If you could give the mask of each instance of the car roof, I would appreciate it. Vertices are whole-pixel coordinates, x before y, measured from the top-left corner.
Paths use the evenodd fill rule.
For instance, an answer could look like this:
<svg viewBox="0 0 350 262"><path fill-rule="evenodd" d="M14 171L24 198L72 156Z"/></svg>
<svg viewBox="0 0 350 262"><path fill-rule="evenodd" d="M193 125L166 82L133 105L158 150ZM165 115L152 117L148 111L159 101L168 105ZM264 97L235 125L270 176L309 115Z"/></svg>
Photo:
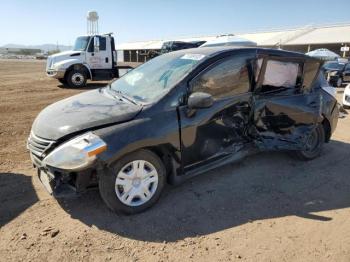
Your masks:
<svg viewBox="0 0 350 262"><path fill-rule="evenodd" d="M278 49L267 48L253 47L237 47L221 46L218 46L214 47L201 47L197 48L185 49L172 52L178 54L184 53L182 54L200 54L204 55L208 57L212 57L220 54L229 53L233 53L243 51L251 50L255 50L257 54L266 55L278 56L283 57L294 57L302 58L310 60L313 60L322 61L316 58L312 57L311 57L302 53Z"/></svg>

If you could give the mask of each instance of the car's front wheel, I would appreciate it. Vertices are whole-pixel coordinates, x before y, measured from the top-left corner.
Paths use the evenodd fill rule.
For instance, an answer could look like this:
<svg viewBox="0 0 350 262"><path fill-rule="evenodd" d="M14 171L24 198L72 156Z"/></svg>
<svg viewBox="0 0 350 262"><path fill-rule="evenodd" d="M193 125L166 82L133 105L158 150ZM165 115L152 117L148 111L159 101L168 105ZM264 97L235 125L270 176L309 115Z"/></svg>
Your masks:
<svg viewBox="0 0 350 262"><path fill-rule="evenodd" d="M118 213L133 214L141 212L150 207L158 200L165 184L166 172L163 164L159 157L151 151L145 150L141 150L125 156L116 163L110 170L111 171L102 174L99 179L99 188L101 196L104 201L111 210Z"/></svg>
<svg viewBox="0 0 350 262"><path fill-rule="evenodd" d="M302 160L311 160L319 156L322 150L324 142L325 142L325 132L323 127L320 123L311 133L308 138L306 142L306 149L299 151L296 152L297 157Z"/></svg>

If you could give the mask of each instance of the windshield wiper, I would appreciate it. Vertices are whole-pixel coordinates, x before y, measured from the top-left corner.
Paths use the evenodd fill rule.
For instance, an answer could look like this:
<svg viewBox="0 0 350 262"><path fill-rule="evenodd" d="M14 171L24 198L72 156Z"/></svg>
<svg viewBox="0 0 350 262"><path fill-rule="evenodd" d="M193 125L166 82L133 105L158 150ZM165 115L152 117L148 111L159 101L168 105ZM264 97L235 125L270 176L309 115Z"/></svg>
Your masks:
<svg viewBox="0 0 350 262"><path fill-rule="evenodd" d="M109 85L109 89L118 94L118 98L123 98L121 99L127 100L132 103L136 105L139 105L139 103L137 103L135 99L131 98L131 97L124 94L120 91L119 90L115 90L111 88L111 85Z"/></svg>

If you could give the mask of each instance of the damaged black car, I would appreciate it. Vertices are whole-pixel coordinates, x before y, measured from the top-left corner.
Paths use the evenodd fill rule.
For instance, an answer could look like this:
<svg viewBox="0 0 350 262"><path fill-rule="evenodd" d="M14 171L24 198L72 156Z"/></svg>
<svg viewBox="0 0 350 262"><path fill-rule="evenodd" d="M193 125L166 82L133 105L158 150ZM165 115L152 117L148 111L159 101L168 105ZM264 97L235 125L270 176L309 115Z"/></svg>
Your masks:
<svg viewBox="0 0 350 262"><path fill-rule="evenodd" d="M321 70L322 61L298 53L272 49L207 47L177 51L162 55L136 68L106 87L76 95L53 104L44 109L34 121L27 145L34 166L38 171L39 178L47 190L56 197L70 190L78 194L93 186L98 186L101 197L112 211L130 214L140 212L153 205L159 198L166 183L179 184L186 179L242 158L259 151L280 150L293 152L299 159L310 160L320 155L323 145L329 141L338 121L338 106L337 101Z"/></svg>

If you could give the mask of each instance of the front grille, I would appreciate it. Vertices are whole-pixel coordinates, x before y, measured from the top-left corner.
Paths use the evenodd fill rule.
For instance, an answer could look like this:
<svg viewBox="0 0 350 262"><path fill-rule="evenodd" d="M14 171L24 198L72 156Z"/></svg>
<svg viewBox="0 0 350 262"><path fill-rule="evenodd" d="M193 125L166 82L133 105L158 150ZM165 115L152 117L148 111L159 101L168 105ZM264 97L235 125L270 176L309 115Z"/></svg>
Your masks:
<svg viewBox="0 0 350 262"><path fill-rule="evenodd" d="M31 133L28 139L27 146L31 153L42 159L47 151L54 145L55 141L53 140L51 140L40 138Z"/></svg>

